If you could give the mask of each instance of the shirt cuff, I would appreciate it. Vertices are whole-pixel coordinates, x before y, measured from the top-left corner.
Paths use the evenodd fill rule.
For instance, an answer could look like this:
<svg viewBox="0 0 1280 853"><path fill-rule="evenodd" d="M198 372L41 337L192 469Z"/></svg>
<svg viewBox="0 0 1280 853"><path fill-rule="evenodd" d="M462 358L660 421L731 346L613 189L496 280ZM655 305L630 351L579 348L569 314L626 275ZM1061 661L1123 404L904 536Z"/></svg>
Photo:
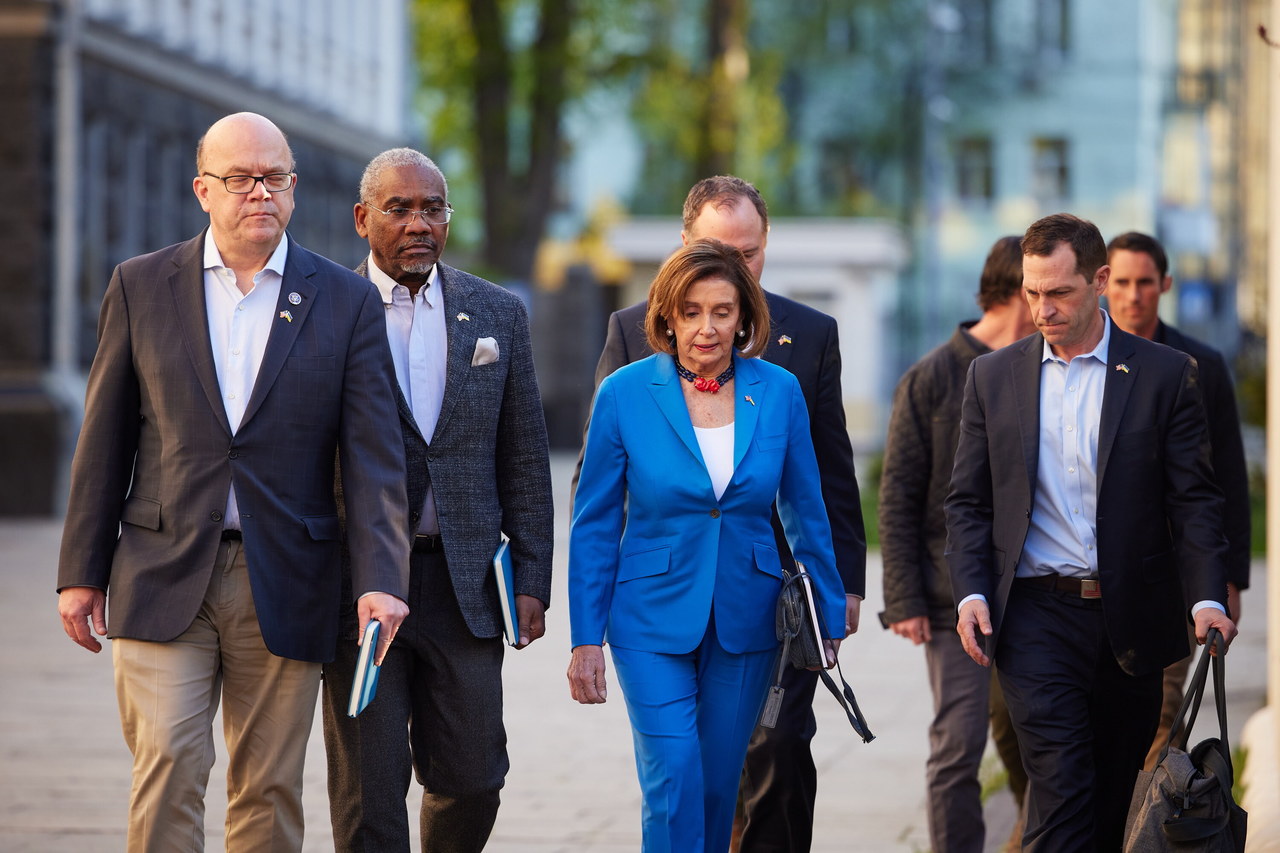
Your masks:
<svg viewBox="0 0 1280 853"><path fill-rule="evenodd" d="M961 600L957 606L957 613L964 605L970 601L977 600L987 603L986 595L978 594L972 594Z"/></svg>
<svg viewBox="0 0 1280 853"><path fill-rule="evenodd" d="M1193 618L1201 610L1207 608L1214 608L1226 614L1226 609L1224 605L1216 601L1210 600L1201 600L1192 605L1190 611Z"/></svg>

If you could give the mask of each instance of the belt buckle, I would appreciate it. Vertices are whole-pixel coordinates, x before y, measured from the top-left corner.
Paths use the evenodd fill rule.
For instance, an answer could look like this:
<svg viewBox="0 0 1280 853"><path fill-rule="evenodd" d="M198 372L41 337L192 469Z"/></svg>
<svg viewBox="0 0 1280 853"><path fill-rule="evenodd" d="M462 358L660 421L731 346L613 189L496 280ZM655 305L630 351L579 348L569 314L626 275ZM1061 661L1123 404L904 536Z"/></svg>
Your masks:
<svg viewBox="0 0 1280 853"><path fill-rule="evenodd" d="M1082 599L1099 599L1102 598L1099 579L1082 579L1081 584L1080 595Z"/></svg>

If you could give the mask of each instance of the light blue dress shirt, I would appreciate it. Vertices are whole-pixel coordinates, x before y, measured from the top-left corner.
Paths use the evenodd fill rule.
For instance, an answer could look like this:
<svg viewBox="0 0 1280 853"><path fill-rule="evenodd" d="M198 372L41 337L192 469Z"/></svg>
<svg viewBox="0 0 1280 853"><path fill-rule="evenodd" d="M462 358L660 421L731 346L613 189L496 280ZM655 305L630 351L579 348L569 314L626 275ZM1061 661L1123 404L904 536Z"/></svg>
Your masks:
<svg viewBox="0 0 1280 853"><path fill-rule="evenodd" d="M447 361L447 334L443 293L439 281L439 266L435 265L416 295L378 268L370 254L367 267L370 280L378 288L386 308L387 333L398 383L424 439L429 443L438 420L445 388ZM417 533L432 535L440 533L432 487L428 486Z"/></svg>
<svg viewBox="0 0 1280 853"><path fill-rule="evenodd" d="M1016 573L1018 577L1056 574L1081 578L1098 576L1096 517L1097 489L1097 450L1111 328L1108 320L1099 343L1091 351L1072 358L1069 362L1054 354L1047 340L1043 344L1040 391L1040 421L1037 478L1030 524Z"/></svg>

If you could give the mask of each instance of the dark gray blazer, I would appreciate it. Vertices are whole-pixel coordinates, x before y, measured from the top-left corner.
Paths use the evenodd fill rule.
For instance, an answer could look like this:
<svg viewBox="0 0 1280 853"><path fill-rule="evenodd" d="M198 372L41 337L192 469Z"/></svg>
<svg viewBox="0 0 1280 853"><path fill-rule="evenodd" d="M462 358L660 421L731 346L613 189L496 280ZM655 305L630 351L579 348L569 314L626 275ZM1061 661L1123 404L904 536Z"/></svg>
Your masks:
<svg viewBox="0 0 1280 853"><path fill-rule="evenodd" d="M428 479L432 488L448 567L460 607L471 633L483 638L498 636L503 629L496 587L492 574L492 559L504 531L511 541L516 591L550 604L554 515L547 432L534 369L527 312L521 300L509 291L474 275L437 263L446 312L447 353L446 380L439 420L430 439L422 435L402 394L397 390L399 418L409 477L410 530L417 530ZM497 362L472 366L478 338L493 337L500 353ZM355 271L367 276L367 258Z"/></svg>
<svg viewBox="0 0 1280 853"><path fill-rule="evenodd" d="M1194 362L1185 354L1126 333L1112 324L1098 440L1096 527L1103 614L1111 647L1119 666L1133 676L1152 673L1187 655L1187 601L1226 601L1225 539L1222 533L1222 496L1212 478L1206 422ZM1038 470L1042 336L1038 333L973 361L968 374L951 489L945 505L948 533L947 553L956 603L972 594L983 594L989 603L994 631L986 650L989 655L997 648L1006 604L1029 527Z"/></svg>
<svg viewBox="0 0 1280 853"><path fill-rule="evenodd" d="M383 439L378 428L395 418L395 381L381 301L367 281L290 241L277 310L265 353L244 418L234 436L227 421L214 364L203 291L203 235L118 265L104 296L99 323L99 344L89 377L84 422L75 454L57 586L92 586L108 591L109 636L168 642L189 628L201 605L215 564L229 488L234 482L254 602L266 647L282 657L321 662L332 659L337 634L340 584L339 531L333 488L335 454L341 455L352 509L351 540L356 591L381 590L405 597L408 587L404 457Z"/></svg>

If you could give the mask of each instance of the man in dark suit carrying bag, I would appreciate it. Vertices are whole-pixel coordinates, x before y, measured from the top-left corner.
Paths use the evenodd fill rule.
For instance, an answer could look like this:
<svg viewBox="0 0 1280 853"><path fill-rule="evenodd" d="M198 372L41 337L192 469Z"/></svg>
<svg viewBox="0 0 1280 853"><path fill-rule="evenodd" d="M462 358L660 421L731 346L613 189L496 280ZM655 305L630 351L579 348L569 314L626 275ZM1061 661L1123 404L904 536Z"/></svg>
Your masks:
<svg viewBox="0 0 1280 853"><path fill-rule="evenodd" d="M1199 642L1215 627L1229 643L1237 631L1225 612L1226 588L1220 493L1212 480L1206 422L1191 358L1123 332L1098 307L1108 279L1105 243L1093 224L1064 213L1034 222L1023 237L1023 288L1040 333L975 361L969 370L947 516L948 560L959 611L957 628L968 655L984 666L994 657L1030 779L1024 847L1031 851L1119 850L1132 787L1158 722L1163 667L1187 654L1188 602Z"/></svg>
<svg viewBox="0 0 1280 853"><path fill-rule="evenodd" d="M770 341L762 358L789 370L798 378L809 412L812 439L821 472L821 487L832 530L836 561L846 591L845 634L856 632L865 588L866 540L854 465L841 395L841 367L836 320L803 304L766 291L771 323ZM756 727L744 766L733 838L733 850L784 850L800 853L810 850L817 777L809 746L817 730L812 705L819 673L787 667L783 678L784 698L776 728ZM734 176L716 176L699 181L689 192L684 203L681 240L716 239L740 250L756 278L762 275L769 228L766 204L755 186ZM643 330L646 302L615 312L609 319L607 337L596 371L596 385L619 367L652 355ZM785 566L790 569L794 563L775 514L775 538Z"/></svg>
<svg viewBox="0 0 1280 853"><path fill-rule="evenodd" d="M204 792L215 754L211 726L221 698L229 762L226 846L228 850L297 851L303 842L302 771L323 661L332 658L337 636L340 580L339 531L333 492L335 452L341 457L351 509L354 590L361 624L374 617L384 623L387 643L406 614L408 543L403 458L379 431L395 415L394 374L376 291L356 275L302 248L284 234L293 209L294 159L284 135L264 117L242 112L214 123L199 143L194 190L211 223L199 237L119 265L102 301L97 351L89 377L84 422L76 450L58 574L59 608L66 634L90 651L100 651L108 596L117 693L125 739L134 757L127 850L189 852L204 849Z"/></svg>
<svg viewBox="0 0 1280 853"><path fill-rule="evenodd" d="M503 288L440 262L452 214L445 179L435 162L413 149L397 148L382 153L366 166L354 215L356 231L369 242L370 254L356 271L372 280L385 307L384 336L390 343L397 379L399 412L374 427L405 458L412 533L409 614L381 669L376 700L355 719L345 716L357 649L345 641L332 665L326 666L323 708L331 817L337 851L409 851L410 842L405 801L413 771L425 788L419 816L422 848L430 853L477 853L484 848L494 823L508 766L502 692L503 626L491 563L503 532L510 538L520 649L544 635L544 612L550 599L553 511L547 436L533 363L528 320L521 299ZM343 629L354 638L358 621L348 612Z"/></svg>

